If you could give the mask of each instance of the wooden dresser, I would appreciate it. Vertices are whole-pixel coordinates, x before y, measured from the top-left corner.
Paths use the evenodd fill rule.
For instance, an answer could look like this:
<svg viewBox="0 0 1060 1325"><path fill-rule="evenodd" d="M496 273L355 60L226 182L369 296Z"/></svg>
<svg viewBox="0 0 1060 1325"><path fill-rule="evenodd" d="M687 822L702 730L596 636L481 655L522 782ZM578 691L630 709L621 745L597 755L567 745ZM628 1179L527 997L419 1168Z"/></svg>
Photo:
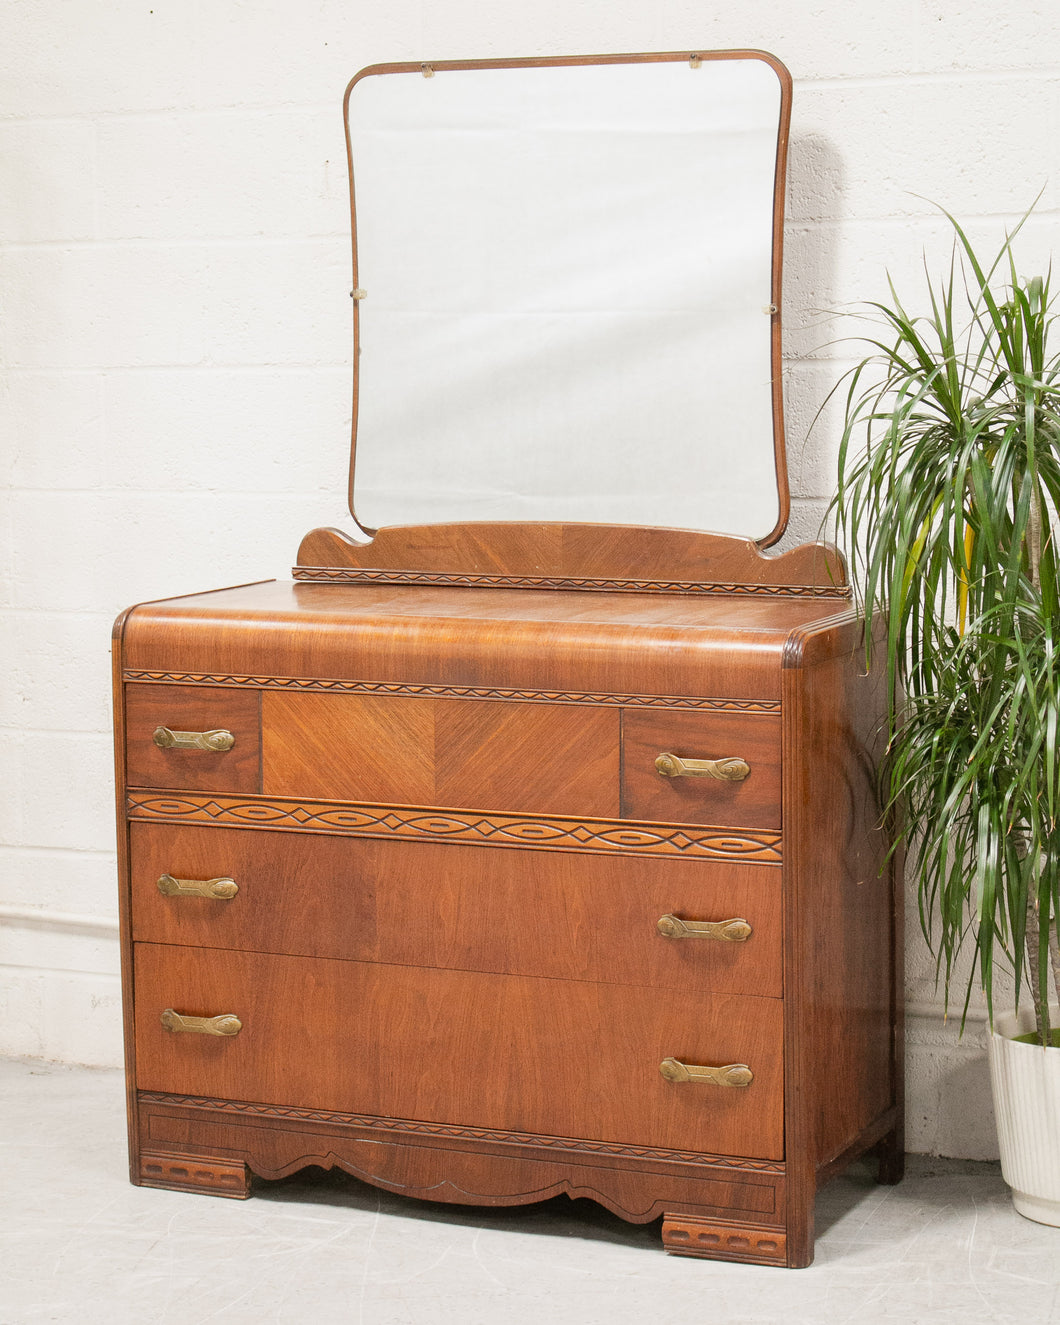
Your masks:
<svg viewBox="0 0 1060 1325"><path fill-rule="evenodd" d="M854 1156L876 1147L885 1182L901 1176L900 909L873 800L872 739L881 709L837 557L816 545L770 559L742 540L658 530L504 525L385 530L368 546L323 529L306 537L293 583L267 582L139 606L122 615L114 632L131 1180L150 1186L245 1197L251 1174L273 1179L308 1165L334 1166L394 1192L441 1201L507 1206L565 1193L590 1197L631 1222L662 1218L663 1245L674 1253L796 1267L812 1260L814 1191Z"/></svg>
<svg viewBox="0 0 1060 1325"><path fill-rule="evenodd" d="M513 1205L561 1194L592 1198L630 1222L662 1219L663 1246L678 1254L798 1267L811 1261L816 1186L858 1154L876 1149L884 1182L902 1172L900 906L874 799L874 744L883 706L838 554L817 544L769 557L789 514L781 402L780 277L790 76L776 57L746 50L373 66L354 77L345 97L353 230L354 397L350 505L360 537L320 528L303 539L293 578L142 605L120 617L114 640L124 979L132 1181L152 1186L245 1197L249 1180L331 1165L392 1191L442 1202ZM758 541L669 526L756 532Z"/></svg>

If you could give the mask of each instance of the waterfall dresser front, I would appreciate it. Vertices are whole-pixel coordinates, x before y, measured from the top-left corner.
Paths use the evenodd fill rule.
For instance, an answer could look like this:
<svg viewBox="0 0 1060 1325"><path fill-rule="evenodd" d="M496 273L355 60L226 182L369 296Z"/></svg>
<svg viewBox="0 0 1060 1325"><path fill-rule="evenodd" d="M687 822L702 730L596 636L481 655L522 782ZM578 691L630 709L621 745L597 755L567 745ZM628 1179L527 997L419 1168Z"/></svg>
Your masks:
<svg viewBox="0 0 1060 1325"><path fill-rule="evenodd" d="M744 540L663 530L544 524L387 529L366 547L327 529L306 536L292 582L266 582L133 607L116 624L115 659L124 977L132 1181L145 1185L243 1198L251 1182L322 1164L407 1196L484 1205L531 1203L560 1193L593 1199L628 1221L662 1220L662 1244L673 1253L796 1267L811 1261L816 1187L859 1153L878 1151L882 1181L901 1175L900 911L874 798L873 757L882 697L866 671L862 629L836 556L819 545L768 558Z"/></svg>

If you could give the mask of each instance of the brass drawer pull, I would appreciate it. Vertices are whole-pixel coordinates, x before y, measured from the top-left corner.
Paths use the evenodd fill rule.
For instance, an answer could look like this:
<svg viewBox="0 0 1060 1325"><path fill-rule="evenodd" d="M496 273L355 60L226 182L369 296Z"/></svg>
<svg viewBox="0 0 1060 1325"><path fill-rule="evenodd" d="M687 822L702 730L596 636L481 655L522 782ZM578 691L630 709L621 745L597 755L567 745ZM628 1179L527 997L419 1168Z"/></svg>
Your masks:
<svg viewBox="0 0 1060 1325"><path fill-rule="evenodd" d="M728 757L716 760L692 759L684 759L671 753L660 753L655 760L655 768L660 775L671 778L682 777L707 777L717 780L734 782L743 780L751 773L750 765L743 759L736 757Z"/></svg>
<svg viewBox="0 0 1060 1325"><path fill-rule="evenodd" d="M685 1064L673 1058L665 1058L658 1068L663 1077L668 1081L676 1083L697 1083L736 1088L747 1088L754 1080L752 1070L745 1064L740 1063L714 1067L694 1066Z"/></svg>
<svg viewBox="0 0 1060 1325"><path fill-rule="evenodd" d="M671 939L702 938L734 943L741 943L747 941L753 933L751 925L742 918L736 918L714 922L704 921L684 921L671 913L661 917L657 923L657 930L660 935Z"/></svg>
<svg viewBox="0 0 1060 1325"><path fill-rule="evenodd" d="M161 1023L164 1029L171 1032L196 1033L217 1036L235 1036L242 1030L242 1023L235 1014L222 1014L212 1017L197 1017L180 1014L168 1007L161 1015Z"/></svg>
<svg viewBox="0 0 1060 1325"><path fill-rule="evenodd" d="M224 752L229 750L235 745L235 737L227 729L216 729L202 732L175 731L163 726L158 726L153 733L153 742L161 749L197 750L211 752Z"/></svg>
<svg viewBox="0 0 1060 1325"><path fill-rule="evenodd" d="M167 873L159 877L156 887L161 894L168 897L179 896L196 896L220 900L229 900L237 894L238 886L233 879L226 877L219 877L206 880L184 879L175 877Z"/></svg>

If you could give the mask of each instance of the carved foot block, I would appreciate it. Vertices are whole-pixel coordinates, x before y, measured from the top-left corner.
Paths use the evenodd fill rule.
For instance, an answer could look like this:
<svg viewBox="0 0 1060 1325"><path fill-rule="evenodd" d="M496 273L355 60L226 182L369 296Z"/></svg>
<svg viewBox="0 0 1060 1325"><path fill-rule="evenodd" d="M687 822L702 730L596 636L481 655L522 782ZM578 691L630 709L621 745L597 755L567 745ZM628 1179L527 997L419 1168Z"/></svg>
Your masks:
<svg viewBox="0 0 1060 1325"><path fill-rule="evenodd" d="M787 1262L786 1234L779 1231L703 1220L691 1215L664 1214L662 1233L664 1249L671 1254L784 1266Z"/></svg>
<svg viewBox="0 0 1060 1325"><path fill-rule="evenodd" d="M139 1179L140 1185L241 1199L249 1198L249 1174L245 1164L211 1158L207 1156L182 1156L142 1153L140 1159Z"/></svg>

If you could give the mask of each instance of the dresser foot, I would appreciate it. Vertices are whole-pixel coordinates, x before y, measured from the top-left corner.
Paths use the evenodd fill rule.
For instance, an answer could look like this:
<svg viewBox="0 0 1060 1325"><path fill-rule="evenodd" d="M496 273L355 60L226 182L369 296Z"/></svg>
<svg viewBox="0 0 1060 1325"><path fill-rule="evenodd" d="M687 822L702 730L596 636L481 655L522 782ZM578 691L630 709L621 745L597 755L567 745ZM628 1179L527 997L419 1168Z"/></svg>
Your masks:
<svg viewBox="0 0 1060 1325"><path fill-rule="evenodd" d="M664 1248L670 1254L783 1266L787 1264L787 1239L784 1233L774 1229L702 1219L694 1215L666 1213L663 1217L662 1237Z"/></svg>
<svg viewBox="0 0 1060 1325"><path fill-rule="evenodd" d="M879 1184L894 1185L900 1182L904 1175L905 1159L904 1130L900 1127L885 1135L876 1148L879 1164L877 1179Z"/></svg>
<svg viewBox="0 0 1060 1325"><path fill-rule="evenodd" d="M139 1185L220 1196L246 1200L250 1195L249 1172L245 1164L203 1156L175 1155L145 1152L140 1154Z"/></svg>

